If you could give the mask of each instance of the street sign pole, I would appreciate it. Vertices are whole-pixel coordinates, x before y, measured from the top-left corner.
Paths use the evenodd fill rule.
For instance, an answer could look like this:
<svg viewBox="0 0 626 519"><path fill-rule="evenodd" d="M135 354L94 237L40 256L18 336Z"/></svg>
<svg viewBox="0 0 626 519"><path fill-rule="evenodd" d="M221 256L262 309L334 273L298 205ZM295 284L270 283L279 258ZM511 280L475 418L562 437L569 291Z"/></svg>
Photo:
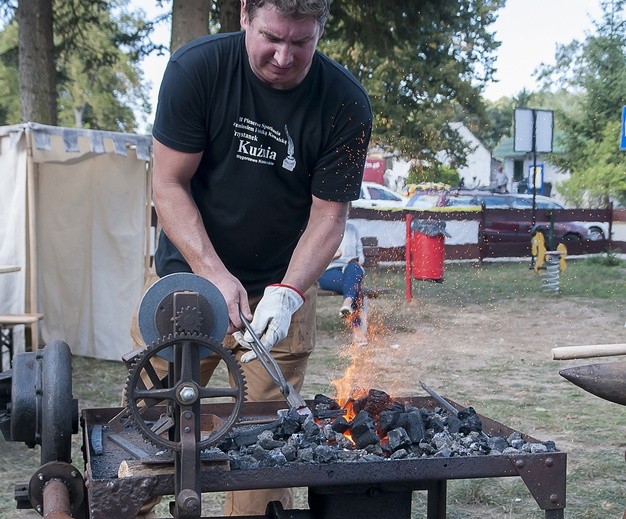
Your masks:
<svg viewBox="0 0 626 519"><path fill-rule="evenodd" d="M516 108L514 114L514 151L531 152L533 162L532 177L532 205L531 228L536 224L537 159L537 152L552 152L553 134L553 111L524 108ZM531 268L534 268L534 257L531 252Z"/></svg>
<svg viewBox="0 0 626 519"><path fill-rule="evenodd" d="M626 106L623 106L622 111L621 124L621 128L620 149L622 151L626 151Z"/></svg>

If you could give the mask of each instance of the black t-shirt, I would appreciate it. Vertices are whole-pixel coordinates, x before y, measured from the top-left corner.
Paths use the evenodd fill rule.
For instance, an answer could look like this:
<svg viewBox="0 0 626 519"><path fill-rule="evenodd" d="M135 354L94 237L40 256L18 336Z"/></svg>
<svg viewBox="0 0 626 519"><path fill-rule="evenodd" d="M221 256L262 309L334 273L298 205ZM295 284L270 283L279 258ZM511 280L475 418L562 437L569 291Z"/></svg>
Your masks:
<svg viewBox="0 0 626 519"><path fill-rule="evenodd" d="M324 200L343 202L358 199L372 123L371 105L364 90L345 69L320 53L315 53L310 71L299 85L289 90L275 90L262 83L251 70L244 43L244 32L208 36L193 41L174 53L167 67L160 90L153 135L161 143L175 150L192 153L203 151L202 160L192 180L192 193L213 246L229 271L239 279L251 295L262 292L265 287L282 279L299 238L307 224L313 195ZM157 273L161 276L191 269L165 233L161 233L155 257Z"/></svg>

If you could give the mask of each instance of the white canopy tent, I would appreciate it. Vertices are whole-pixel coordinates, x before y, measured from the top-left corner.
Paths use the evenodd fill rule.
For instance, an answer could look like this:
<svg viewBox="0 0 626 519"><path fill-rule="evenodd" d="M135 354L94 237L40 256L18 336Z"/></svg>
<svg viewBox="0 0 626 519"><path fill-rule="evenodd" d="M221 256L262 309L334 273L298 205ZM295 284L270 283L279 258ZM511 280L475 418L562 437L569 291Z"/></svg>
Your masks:
<svg viewBox="0 0 626 519"><path fill-rule="evenodd" d="M30 123L21 125L0 127L0 265L17 265L20 271L0 275L0 313L40 312L46 315L40 323L40 345L58 339L68 342L74 355L117 360L131 348L129 329L132 314L142 293L151 250L150 229L151 137L113 132L62 128ZM24 349L23 330L16 330L14 354Z"/></svg>

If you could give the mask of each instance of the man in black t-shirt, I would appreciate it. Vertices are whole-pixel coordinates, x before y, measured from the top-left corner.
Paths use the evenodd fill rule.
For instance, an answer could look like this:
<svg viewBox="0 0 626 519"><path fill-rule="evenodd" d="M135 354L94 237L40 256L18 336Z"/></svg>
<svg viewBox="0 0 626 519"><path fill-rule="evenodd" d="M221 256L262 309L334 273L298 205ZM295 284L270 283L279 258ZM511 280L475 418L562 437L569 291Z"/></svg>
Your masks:
<svg viewBox="0 0 626 519"><path fill-rule="evenodd" d="M286 377L298 391L302 386L307 362L315 341L315 283L331 260L341 240L350 201L358 199L373 117L368 97L356 80L342 67L315 50L328 16L329 0L242 0L241 17L243 32L208 36L190 42L172 55L161 85L154 128L154 204L163 230L155 256L156 274L162 276L175 272L192 272L211 281L226 298L230 322L227 338L244 367L250 400L282 399L279 391L250 350L251 335L243 332L239 311L247 318L266 349L271 350ZM280 499L289 506L287 497L263 492L244 504L226 504L229 515L264 514L267 500ZM208 377L211 367L202 372Z"/></svg>

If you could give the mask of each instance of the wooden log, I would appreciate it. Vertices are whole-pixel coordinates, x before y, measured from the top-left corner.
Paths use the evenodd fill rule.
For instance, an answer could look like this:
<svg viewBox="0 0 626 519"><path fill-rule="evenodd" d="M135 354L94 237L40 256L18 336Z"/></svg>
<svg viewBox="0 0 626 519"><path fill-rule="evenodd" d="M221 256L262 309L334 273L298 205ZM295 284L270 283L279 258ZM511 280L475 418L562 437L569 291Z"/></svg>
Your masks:
<svg viewBox="0 0 626 519"><path fill-rule="evenodd" d="M118 469L118 478L139 477L166 476L170 476L175 474L175 470L174 463L168 464L147 464L139 460L123 460ZM229 459L218 459L216 460L201 460L201 471L204 472L218 469L221 470L230 470Z"/></svg>
<svg viewBox="0 0 626 519"><path fill-rule="evenodd" d="M607 344L587 345L575 346L557 347L552 349L552 356L553 360L564 360L586 358L610 356L622 355L626 355L626 343L619 344Z"/></svg>
<svg viewBox="0 0 626 519"><path fill-rule="evenodd" d="M579 387L599 397L609 401L623 405L626 405L626 362L613 362L575 367L566 369L559 371L560 375Z"/></svg>

